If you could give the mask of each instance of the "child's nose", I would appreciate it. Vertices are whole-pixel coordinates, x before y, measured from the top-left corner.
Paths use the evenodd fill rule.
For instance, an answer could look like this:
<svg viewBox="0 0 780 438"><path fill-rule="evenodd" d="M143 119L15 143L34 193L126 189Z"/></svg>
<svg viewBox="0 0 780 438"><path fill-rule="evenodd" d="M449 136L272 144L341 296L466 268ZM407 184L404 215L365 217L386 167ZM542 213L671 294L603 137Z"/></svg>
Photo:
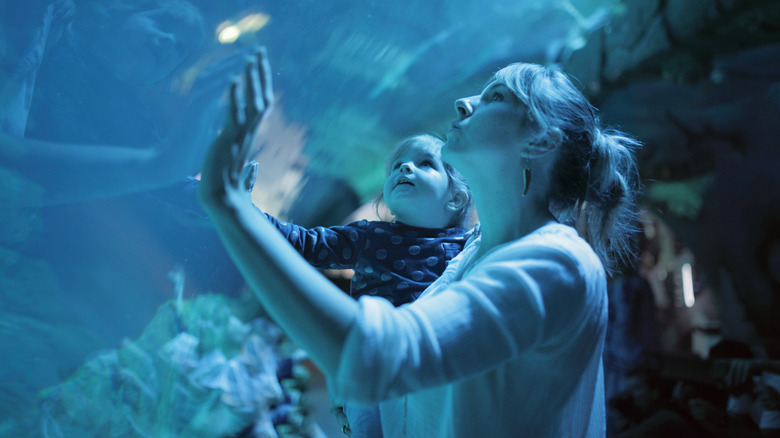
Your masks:
<svg viewBox="0 0 780 438"><path fill-rule="evenodd" d="M412 167L410 163L403 163L400 167L401 173L411 173L412 171Z"/></svg>

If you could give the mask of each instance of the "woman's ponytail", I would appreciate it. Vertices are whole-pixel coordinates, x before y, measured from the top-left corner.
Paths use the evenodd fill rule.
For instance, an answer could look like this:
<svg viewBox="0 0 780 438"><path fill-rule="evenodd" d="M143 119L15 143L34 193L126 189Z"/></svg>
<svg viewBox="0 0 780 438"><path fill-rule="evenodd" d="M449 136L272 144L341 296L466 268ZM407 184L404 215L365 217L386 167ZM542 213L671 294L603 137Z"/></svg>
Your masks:
<svg viewBox="0 0 780 438"><path fill-rule="evenodd" d="M635 255L631 246L631 234L637 231L636 197L640 189L639 176L633 152L640 143L619 131L611 129L603 131L597 128L594 133L590 156L586 168L587 187L583 199L577 202L576 212L572 216L574 225L593 247L608 269L629 265L634 262Z"/></svg>

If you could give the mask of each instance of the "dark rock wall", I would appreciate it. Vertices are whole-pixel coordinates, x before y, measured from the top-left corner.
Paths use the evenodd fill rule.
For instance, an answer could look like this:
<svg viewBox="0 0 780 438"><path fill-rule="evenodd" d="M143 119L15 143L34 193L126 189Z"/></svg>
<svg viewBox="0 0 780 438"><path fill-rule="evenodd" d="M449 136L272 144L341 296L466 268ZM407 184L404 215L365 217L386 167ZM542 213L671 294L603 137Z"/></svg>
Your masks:
<svg viewBox="0 0 780 438"><path fill-rule="evenodd" d="M720 298L723 335L749 340L777 336L780 324L780 230L780 39L780 2L773 0L629 0L611 23L591 35L586 46L565 60L565 70L580 80L601 111L602 119L639 137L646 144L640 154L640 164L646 187L645 201L651 211L657 213L695 254L700 276Z"/></svg>

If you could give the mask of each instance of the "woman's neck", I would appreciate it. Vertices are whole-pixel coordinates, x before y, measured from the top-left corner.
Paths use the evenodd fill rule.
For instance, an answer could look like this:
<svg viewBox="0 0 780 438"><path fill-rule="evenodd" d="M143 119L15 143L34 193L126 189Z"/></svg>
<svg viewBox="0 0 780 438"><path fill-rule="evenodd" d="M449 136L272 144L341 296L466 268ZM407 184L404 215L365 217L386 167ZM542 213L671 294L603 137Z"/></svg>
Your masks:
<svg viewBox="0 0 780 438"><path fill-rule="evenodd" d="M546 197L531 193L525 196L520 193L522 187L521 182L514 182L510 179L508 183L496 185L472 186L481 228L481 242L478 254L482 255L496 247L523 237L548 224L557 221L550 211ZM487 190L480 190L483 186Z"/></svg>
<svg viewBox="0 0 780 438"><path fill-rule="evenodd" d="M520 214L509 214L510 205L498 206L498 209L506 209L502 211L484 212L480 211L480 221L482 238L479 253L483 254L498 246L521 238L548 224L555 222L555 218L549 211L539 214L528 214L526 210L516 209L514 210Z"/></svg>

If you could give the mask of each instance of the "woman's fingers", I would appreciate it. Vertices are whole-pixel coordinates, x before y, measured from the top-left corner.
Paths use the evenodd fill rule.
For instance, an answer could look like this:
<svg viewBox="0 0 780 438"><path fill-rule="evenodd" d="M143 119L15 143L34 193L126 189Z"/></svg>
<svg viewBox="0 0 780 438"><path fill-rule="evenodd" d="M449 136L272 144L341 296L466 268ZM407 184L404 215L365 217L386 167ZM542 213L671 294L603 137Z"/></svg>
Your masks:
<svg viewBox="0 0 780 438"><path fill-rule="evenodd" d="M256 60L252 59L247 63L244 73L244 98L246 105L246 123L251 130L257 123L259 118L264 111L264 105L258 93L260 86L260 82L258 70L258 64Z"/></svg>
<svg viewBox="0 0 780 438"><path fill-rule="evenodd" d="M265 47L259 47L256 57L257 56L259 72L259 77L262 95L262 98L265 108L269 108L273 101L273 95L272 76L270 64Z"/></svg>
<svg viewBox="0 0 780 438"><path fill-rule="evenodd" d="M207 161L212 164L214 171L208 174L222 174L222 178L227 178L226 184L238 189L251 190L257 171L257 164L251 164L245 167L244 163L250 158L253 146L253 134L267 110L270 103L268 99L272 98L272 91L266 88L269 84L270 69L264 49L258 51L257 59L250 60L246 66L242 76L230 82L228 97L228 114L220 136L212 145L212 150Z"/></svg>
<svg viewBox="0 0 780 438"><path fill-rule="evenodd" d="M242 178L244 164L245 160L241 145L246 137L246 118L242 96L240 94L239 79L231 81L229 92L228 114L226 122L223 128L222 136L228 141L227 148L222 151L223 156L228 160L226 170L231 184L238 185Z"/></svg>
<svg viewBox="0 0 780 438"><path fill-rule="evenodd" d="M256 58L251 59L247 64L244 72L243 85L243 119L241 128L240 155L244 161L249 158L253 146L252 135L264 117L271 103L272 93L270 86L270 68L264 48L260 48L257 52Z"/></svg>
<svg viewBox="0 0 780 438"><path fill-rule="evenodd" d="M238 80L232 80L229 89L228 116L224 129L228 129L233 130L240 125L241 115L240 116L241 111L238 96Z"/></svg>
<svg viewBox="0 0 780 438"><path fill-rule="evenodd" d="M273 95L270 64L264 47L260 47L257 51L255 57L249 61L244 73L245 90L246 114L247 124L252 128L261 120L272 103Z"/></svg>

